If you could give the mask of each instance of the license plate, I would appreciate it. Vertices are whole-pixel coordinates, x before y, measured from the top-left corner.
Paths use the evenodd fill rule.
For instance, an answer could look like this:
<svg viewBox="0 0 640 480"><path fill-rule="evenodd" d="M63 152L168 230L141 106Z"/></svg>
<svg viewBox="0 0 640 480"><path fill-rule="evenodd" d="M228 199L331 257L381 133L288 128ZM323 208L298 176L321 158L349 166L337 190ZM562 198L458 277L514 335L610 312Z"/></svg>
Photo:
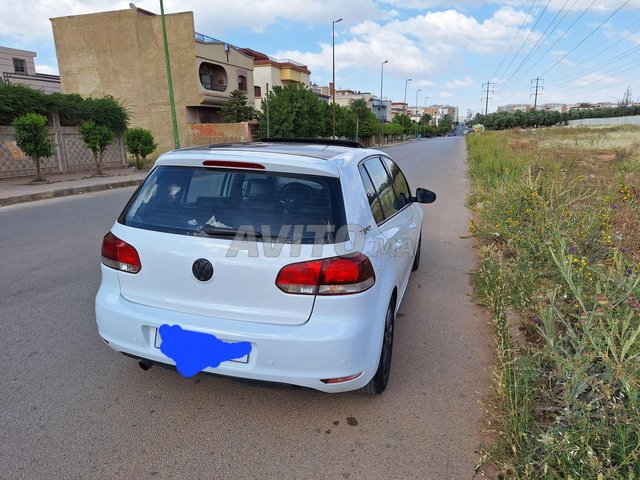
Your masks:
<svg viewBox="0 0 640 480"><path fill-rule="evenodd" d="M159 349L162 342L162 339L158 329L155 329L154 347ZM245 356L235 359L229 360L229 361L237 363L248 363L249 359L249 355L245 355Z"/></svg>

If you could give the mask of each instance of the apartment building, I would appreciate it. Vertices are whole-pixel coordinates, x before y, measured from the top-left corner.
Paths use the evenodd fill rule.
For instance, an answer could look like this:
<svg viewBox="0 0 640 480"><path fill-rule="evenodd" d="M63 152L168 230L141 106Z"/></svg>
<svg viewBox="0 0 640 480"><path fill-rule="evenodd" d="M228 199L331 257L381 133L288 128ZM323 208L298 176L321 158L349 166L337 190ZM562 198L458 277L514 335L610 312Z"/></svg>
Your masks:
<svg viewBox="0 0 640 480"><path fill-rule="evenodd" d="M308 87L310 86L310 78L311 72L305 65L290 59L278 59L249 48L242 48L238 50L244 54L253 59L254 85L255 108L259 110L261 106L263 95L266 95L267 86L271 89L276 86L282 86L293 83L299 83Z"/></svg>
<svg viewBox="0 0 640 480"><path fill-rule="evenodd" d="M37 74L34 60L37 55L36 52L29 51L0 46L0 79L6 84L20 84L28 86L32 88L41 90L47 93L61 92L60 76L38 73Z"/></svg>
<svg viewBox="0 0 640 480"><path fill-rule="evenodd" d="M131 125L150 129L159 144L158 151L163 152L173 148L173 134L164 53L161 19L158 15L131 5L131 9L55 18L51 18L63 92L92 96L112 95L123 102L131 111ZM220 110L228 100L232 91L239 89L246 92L250 104L254 105L254 60L235 47L221 40L195 32L192 11L165 15L178 128L181 145L187 145L190 124L214 123L221 121Z"/></svg>

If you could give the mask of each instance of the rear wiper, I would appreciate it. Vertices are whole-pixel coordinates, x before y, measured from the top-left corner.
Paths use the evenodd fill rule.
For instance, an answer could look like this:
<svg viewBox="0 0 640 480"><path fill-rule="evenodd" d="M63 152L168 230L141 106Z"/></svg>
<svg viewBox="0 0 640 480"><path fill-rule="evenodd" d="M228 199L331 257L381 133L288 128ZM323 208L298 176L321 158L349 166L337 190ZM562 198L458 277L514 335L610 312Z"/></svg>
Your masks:
<svg viewBox="0 0 640 480"><path fill-rule="evenodd" d="M238 235L243 236L243 235L256 238L262 238L261 232L257 232L252 230L245 230L226 228L215 227L206 223L202 228L202 231L208 235L215 236L232 236L234 237Z"/></svg>

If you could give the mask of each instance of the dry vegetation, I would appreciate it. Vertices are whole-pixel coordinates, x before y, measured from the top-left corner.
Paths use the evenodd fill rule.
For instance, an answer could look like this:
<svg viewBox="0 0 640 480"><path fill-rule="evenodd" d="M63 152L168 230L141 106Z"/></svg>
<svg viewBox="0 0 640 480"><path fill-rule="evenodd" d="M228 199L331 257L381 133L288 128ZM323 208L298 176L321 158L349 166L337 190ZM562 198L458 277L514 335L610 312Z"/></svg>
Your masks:
<svg viewBox="0 0 640 480"><path fill-rule="evenodd" d="M611 128L552 128L531 132L520 130L469 136L468 140L470 173L474 187L468 203L474 215L469 230L478 240L481 266L475 274L476 296L494 314L498 348L498 365L494 387L493 418L497 443L486 456L500 467L502 478L599 479L640 479L640 177L640 127ZM514 315L518 333L514 335Z"/></svg>

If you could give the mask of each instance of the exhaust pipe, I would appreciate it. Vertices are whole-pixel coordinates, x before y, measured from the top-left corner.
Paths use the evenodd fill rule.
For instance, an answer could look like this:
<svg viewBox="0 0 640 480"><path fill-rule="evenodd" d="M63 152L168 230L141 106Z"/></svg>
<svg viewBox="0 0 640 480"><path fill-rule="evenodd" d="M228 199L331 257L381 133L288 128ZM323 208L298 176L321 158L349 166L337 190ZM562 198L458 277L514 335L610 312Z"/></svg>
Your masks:
<svg viewBox="0 0 640 480"><path fill-rule="evenodd" d="M138 364L142 370L146 371L150 369L154 364L154 363L148 360L142 359L140 359L138 363Z"/></svg>

